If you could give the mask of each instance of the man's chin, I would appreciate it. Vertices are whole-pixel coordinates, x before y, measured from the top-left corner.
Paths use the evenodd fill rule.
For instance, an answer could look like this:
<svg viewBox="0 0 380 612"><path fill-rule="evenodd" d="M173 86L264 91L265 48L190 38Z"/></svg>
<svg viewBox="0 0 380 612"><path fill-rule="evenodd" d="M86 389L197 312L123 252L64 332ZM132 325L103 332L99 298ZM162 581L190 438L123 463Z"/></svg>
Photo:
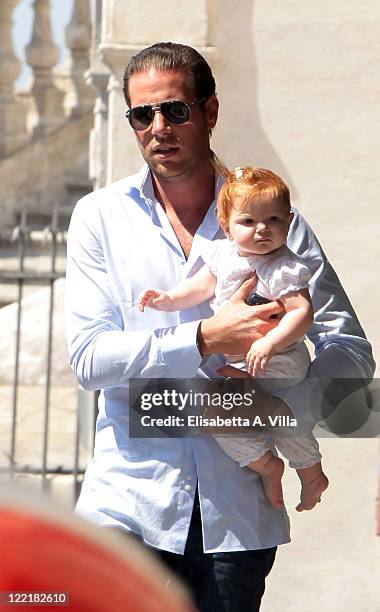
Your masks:
<svg viewBox="0 0 380 612"><path fill-rule="evenodd" d="M184 173L183 165L175 163L165 162L163 163L150 160L146 160L149 168L154 175L158 178L169 181L172 180L174 181L183 177Z"/></svg>

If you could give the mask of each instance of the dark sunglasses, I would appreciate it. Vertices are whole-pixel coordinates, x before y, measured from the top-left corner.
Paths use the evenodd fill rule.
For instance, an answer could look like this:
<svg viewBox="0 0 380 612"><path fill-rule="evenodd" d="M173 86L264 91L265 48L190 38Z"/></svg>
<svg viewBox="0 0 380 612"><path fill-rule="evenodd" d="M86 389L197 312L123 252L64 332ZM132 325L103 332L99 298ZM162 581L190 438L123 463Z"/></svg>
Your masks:
<svg viewBox="0 0 380 612"><path fill-rule="evenodd" d="M165 101L161 103L157 104L137 106L130 109L125 113L125 116L134 130L139 131L145 130L153 121L154 115L158 110L168 122L178 125L183 124L189 121L191 117L191 108L198 104L202 103L210 96L208 96L194 102L185 102L178 100Z"/></svg>

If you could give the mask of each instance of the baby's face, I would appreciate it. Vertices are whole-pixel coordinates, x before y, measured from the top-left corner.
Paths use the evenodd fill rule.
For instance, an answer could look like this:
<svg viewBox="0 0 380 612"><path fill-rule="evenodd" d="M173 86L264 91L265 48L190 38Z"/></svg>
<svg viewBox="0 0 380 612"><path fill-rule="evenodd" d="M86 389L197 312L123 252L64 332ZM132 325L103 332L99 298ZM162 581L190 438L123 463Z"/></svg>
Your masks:
<svg viewBox="0 0 380 612"><path fill-rule="evenodd" d="M249 203L244 209L234 208L231 213L228 226L225 229L225 234L237 244L239 254L242 256L247 256L255 254L260 255L267 254L281 247L285 242L287 237L289 226L293 217L282 202L275 199L271 200L256 200Z"/></svg>

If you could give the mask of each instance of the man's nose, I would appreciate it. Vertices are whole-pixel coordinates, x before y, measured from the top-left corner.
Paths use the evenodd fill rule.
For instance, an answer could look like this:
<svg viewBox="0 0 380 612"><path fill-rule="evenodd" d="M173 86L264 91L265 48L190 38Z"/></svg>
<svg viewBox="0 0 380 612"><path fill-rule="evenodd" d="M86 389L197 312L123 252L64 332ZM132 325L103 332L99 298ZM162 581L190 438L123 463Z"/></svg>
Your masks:
<svg viewBox="0 0 380 612"><path fill-rule="evenodd" d="M159 134L166 131L170 124L165 118L159 109L158 109L154 111L154 113L152 121L152 134Z"/></svg>

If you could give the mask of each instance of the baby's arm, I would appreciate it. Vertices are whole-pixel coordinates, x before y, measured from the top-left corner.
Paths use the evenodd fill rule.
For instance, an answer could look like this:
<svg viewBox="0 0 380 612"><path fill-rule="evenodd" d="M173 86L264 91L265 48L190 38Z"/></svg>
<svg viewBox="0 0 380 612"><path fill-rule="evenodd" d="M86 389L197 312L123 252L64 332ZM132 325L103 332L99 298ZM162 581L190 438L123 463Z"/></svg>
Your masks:
<svg viewBox="0 0 380 612"><path fill-rule="evenodd" d="M214 295L216 280L215 276L211 272L205 264L193 277L185 279L168 292L154 289L148 289L141 294L139 300L139 309L142 313L146 307L164 311L173 311L185 309L197 305L210 298Z"/></svg>
<svg viewBox="0 0 380 612"><path fill-rule="evenodd" d="M308 289L301 289L295 292L291 292L280 298L285 310L285 314L279 322L278 326L267 333L266 336L254 342L251 347L247 355L248 371L251 375L255 375L259 370L263 370L267 364L269 360L275 353L280 352L301 338L306 332L313 322L313 312L311 298Z"/></svg>

